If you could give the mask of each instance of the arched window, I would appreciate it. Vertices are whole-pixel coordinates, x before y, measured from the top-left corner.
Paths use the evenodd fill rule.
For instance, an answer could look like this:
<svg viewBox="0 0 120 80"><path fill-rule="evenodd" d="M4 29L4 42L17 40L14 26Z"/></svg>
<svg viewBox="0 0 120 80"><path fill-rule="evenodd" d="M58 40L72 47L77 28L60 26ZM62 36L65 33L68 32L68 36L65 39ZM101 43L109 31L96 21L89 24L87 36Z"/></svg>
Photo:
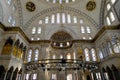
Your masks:
<svg viewBox="0 0 120 80"><path fill-rule="evenodd" d="M40 34L41 34L41 27L38 27L38 29L37 33Z"/></svg>
<svg viewBox="0 0 120 80"><path fill-rule="evenodd" d="M113 36L111 41L112 47L115 53L120 53L120 43L117 37Z"/></svg>
<svg viewBox="0 0 120 80"><path fill-rule="evenodd" d="M35 50L34 60L37 61L38 59L39 51L40 50L36 49Z"/></svg>
<svg viewBox="0 0 120 80"><path fill-rule="evenodd" d="M62 23L66 23L65 13L62 13Z"/></svg>
<svg viewBox="0 0 120 80"><path fill-rule="evenodd" d="M67 80L74 80L72 78L72 74L68 74L67 76Z"/></svg>
<svg viewBox="0 0 120 80"><path fill-rule="evenodd" d="M32 75L34 76L32 77L33 79L31 80L37 80L37 74L36 73Z"/></svg>
<svg viewBox="0 0 120 80"><path fill-rule="evenodd" d="M49 16L45 17L45 22L46 24L49 23L49 17L47 17Z"/></svg>
<svg viewBox="0 0 120 80"><path fill-rule="evenodd" d="M29 78L30 74L26 74L25 76L25 80L29 80Z"/></svg>
<svg viewBox="0 0 120 80"><path fill-rule="evenodd" d="M92 60L94 61L98 60L96 58L96 54L95 49L92 48L91 50Z"/></svg>
<svg viewBox="0 0 120 80"><path fill-rule="evenodd" d="M28 54L28 62L30 62L32 57L32 49L29 49Z"/></svg>
<svg viewBox="0 0 120 80"><path fill-rule="evenodd" d="M52 59L56 59L55 53L52 57Z"/></svg>
<svg viewBox="0 0 120 80"><path fill-rule="evenodd" d="M70 23L71 23L71 18L70 14L67 14L67 22Z"/></svg>
<svg viewBox="0 0 120 80"><path fill-rule="evenodd" d="M52 14L51 19L51 23L55 23L55 16L56 15Z"/></svg>
<svg viewBox="0 0 120 80"><path fill-rule="evenodd" d="M33 27L32 30L32 34L35 34L36 32L36 27Z"/></svg>
<svg viewBox="0 0 120 80"><path fill-rule="evenodd" d="M57 75L56 74L52 74L51 78L53 78L50 80L57 80Z"/></svg>
<svg viewBox="0 0 120 80"><path fill-rule="evenodd" d="M7 0L8 5L11 5L12 4L12 0Z"/></svg>
<svg viewBox="0 0 120 80"><path fill-rule="evenodd" d="M101 50L99 50L99 58L102 59L103 59L103 54Z"/></svg>
<svg viewBox="0 0 120 80"><path fill-rule="evenodd" d="M77 23L77 17L75 15L73 18L73 23Z"/></svg>
<svg viewBox="0 0 120 80"><path fill-rule="evenodd" d="M88 48L86 48L84 49L85 59L86 61L90 61L90 57Z"/></svg>
<svg viewBox="0 0 120 80"><path fill-rule="evenodd" d="M91 33L90 27L88 25L86 28L87 33Z"/></svg>
<svg viewBox="0 0 120 80"><path fill-rule="evenodd" d="M85 29L82 25L81 28L81 33L85 33Z"/></svg>
<svg viewBox="0 0 120 80"><path fill-rule="evenodd" d="M115 0L110 0L106 5L106 16L105 14L106 18L106 21L107 25L111 25L116 19L115 17L115 13L113 12L115 12L113 7L115 2L117 1Z"/></svg>
<svg viewBox="0 0 120 80"><path fill-rule="evenodd" d="M108 46L109 53L112 54L113 54L112 47L110 42L107 42Z"/></svg>
<svg viewBox="0 0 120 80"><path fill-rule="evenodd" d="M57 23L60 23L60 13L57 13L56 16Z"/></svg>
<svg viewBox="0 0 120 80"><path fill-rule="evenodd" d="M67 55L67 59L71 59L71 54L69 52Z"/></svg>

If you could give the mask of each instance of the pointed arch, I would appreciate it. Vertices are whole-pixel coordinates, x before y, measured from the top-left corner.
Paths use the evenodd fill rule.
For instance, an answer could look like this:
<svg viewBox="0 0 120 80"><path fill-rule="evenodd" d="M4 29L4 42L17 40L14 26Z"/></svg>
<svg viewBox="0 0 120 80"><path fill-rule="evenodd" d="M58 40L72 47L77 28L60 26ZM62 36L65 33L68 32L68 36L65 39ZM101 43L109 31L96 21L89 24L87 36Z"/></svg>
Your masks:
<svg viewBox="0 0 120 80"><path fill-rule="evenodd" d="M12 80L16 80L17 78L18 73L18 69L17 67L13 73L13 75Z"/></svg>
<svg viewBox="0 0 120 80"><path fill-rule="evenodd" d="M11 79L14 68L15 67L11 66L7 73L6 78L6 80L10 80Z"/></svg>

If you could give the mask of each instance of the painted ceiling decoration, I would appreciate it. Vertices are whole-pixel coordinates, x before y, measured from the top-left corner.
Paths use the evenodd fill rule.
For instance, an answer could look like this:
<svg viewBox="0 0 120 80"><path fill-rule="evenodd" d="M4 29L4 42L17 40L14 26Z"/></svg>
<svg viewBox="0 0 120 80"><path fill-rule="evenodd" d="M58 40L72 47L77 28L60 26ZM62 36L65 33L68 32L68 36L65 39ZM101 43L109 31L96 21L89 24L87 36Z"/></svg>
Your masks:
<svg viewBox="0 0 120 80"><path fill-rule="evenodd" d="M27 2L26 5L26 9L31 12L35 11L36 7L34 3L32 2Z"/></svg>
<svg viewBox="0 0 120 80"><path fill-rule="evenodd" d="M90 0L87 4L86 6L87 10L91 11L95 9L96 5L96 2L94 0Z"/></svg>

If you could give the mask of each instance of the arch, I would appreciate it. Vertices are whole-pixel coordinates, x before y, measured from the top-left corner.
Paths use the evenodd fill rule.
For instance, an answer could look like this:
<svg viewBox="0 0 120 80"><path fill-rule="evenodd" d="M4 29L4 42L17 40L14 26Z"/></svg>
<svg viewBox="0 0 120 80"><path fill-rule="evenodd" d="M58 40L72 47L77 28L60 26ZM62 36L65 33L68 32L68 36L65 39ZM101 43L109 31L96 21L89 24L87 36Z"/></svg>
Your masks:
<svg viewBox="0 0 120 80"><path fill-rule="evenodd" d="M42 11L34 16L25 24L23 28L25 30L30 24L31 26L31 23L39 17L46 14L47 13L49 12L47 11L51 12L58 11L56 10L61 10L61 8L59 7L55 7L53 8L49 8L45 10ZM95 20L94 22L94 19L93 19L89 16L83 12L79 10L69 7L63 7L62 9L65 11L69 11L73 13L73 12L79 15L81 15L87 19L94 25L96 26L94 27L98 27L98 25Z"/></svg>
<svg viewBox="0 0 120 80"><path fill-rule="evenodd" d="M86 61L90 61L90 55L89 50L90 49L86 48L84 50L85 59Z"/></svg>
<svg viewBox="0 0 120 80"><path fill-rule="evenodd" d="M105 68L102 68L102 71L103 73L106 72Z"/></svg>
<svg viewBox="0 0 120 80"><path fill-rule="evenodd" d="M18 54L17 57L21 59L22 59L23 51L23 43L20 44L19 42Z"/></svg>
<svg viewBox="0 0 120 80"><path fill-rule="evenodd" d="M6 80L11 80L12 75L14 68L15 67L11 66L7 73L6 78Z"/></svg>
<svg viewBox="0 0 120 80"><path fill-rule="evenodd" d="M17 67L13 73L13 75L12 80L16 80L18 73L18 69Z"/></svg>
<svg viewBox="0 0 120 80"><path fill-rule="evenodd" d="M111 70L112 70L115 80L119 80L120 78L120 74L118 70L115 65L112 64Z"/></svg>
<svg viewBox="0 0 120 80"><path fill-rule="evenodd" d="M1 55L2 54L7 55L11 54L12 47L13 43L13 40L10 36L6 41L3 47Z"/></svg>
<svg viewBox="0 0 120 80"><path fill-rule="evenodd" d="M87 76L87 80L91 80L91 78L88 74Z"/></svg>
<svg viewBox="0 0 120 80"><path fill-rule="evenodd" d="M114 78L111 70L107 65L106 70L108 74L109 80L114 80Z"/></svg>
<svg viewBox="0 0 120 80"><path fill-rule="evenodd" d="M22 69L20 69L19 72L19 74L22 74Z"/></svg>
<svg viewBox="0 0 120 80"><path fill-rule="evenodd" d="M18 72L17 80L22 80L22 70L21 68Z"/></svg>
<svg viewBox="0 0 120 80"><path fill-rule="evenodd" d="M21 43L19 47L21 48L19 49L23 49L23 43Z"/></svg>
<svg viewBox="0 0 120 80"><path fill-rule="evenodd" d="M4 79L5 71L6 71L4 66L2 65L0 65L0 80Z"/></svg>
<svg viewBox="0 0 120 80"><path fill-rule="evenodd" d="M17 52L19 44L19 40L18 38L14 44L13 51L13 55L16 56L17 56Z"/></svg>

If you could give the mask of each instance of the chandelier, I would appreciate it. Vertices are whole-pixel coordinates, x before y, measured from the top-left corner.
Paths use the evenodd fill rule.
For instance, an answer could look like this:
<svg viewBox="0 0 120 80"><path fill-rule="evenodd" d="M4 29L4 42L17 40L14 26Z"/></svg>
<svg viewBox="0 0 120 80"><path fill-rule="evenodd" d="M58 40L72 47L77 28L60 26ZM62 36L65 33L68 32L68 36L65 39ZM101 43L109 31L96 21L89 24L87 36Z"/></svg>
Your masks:
<svg viewBox="0 0 120 80"><path fill-rule="evenodd" d="M25 63L25 68L27 71L36 70L40 69L44 71L46 70L50 71L51 70L56 70L60 71L71 70L90 70L91 71L99 69L98 68L98 64L100 63L96 62L85 62L80 59L40 59L42 60L27 62L29 63Z"/></svg>

